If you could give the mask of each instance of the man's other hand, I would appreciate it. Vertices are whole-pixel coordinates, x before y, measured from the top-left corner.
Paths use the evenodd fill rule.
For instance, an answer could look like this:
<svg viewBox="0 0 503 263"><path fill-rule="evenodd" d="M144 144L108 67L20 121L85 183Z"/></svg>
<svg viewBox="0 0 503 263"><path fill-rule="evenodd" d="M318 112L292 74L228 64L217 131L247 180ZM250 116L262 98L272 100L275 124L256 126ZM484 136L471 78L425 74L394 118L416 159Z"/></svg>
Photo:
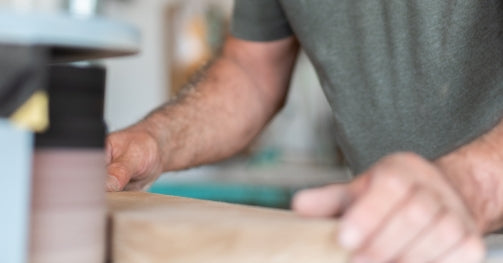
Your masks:
<svg viewBox="0 0 503 263"><path fill-rule="evenodd" d="M106 145L108 177L106 185L107 191L138 190L143 190L152 184L162 172L162 165L160 155L160 147L156 139L148 130L137 127L133 127L110 134L107 139Z"/></svg>
<svg viewBox="0 0 503 263"><path fill-rule="evenodd" d="M302 215L320 217L341 216L341 224L338 239L342 246L352 252L352 262L359 263L404 262L408 263L415 262L465 263L482 262L484 255L484 249L481 237L481 232L465 202L448 177L433 163L411 153L399 153L384 158L350 184L326 186L322 188L302 191L295 196L293 203L293 209Z"/></svg>

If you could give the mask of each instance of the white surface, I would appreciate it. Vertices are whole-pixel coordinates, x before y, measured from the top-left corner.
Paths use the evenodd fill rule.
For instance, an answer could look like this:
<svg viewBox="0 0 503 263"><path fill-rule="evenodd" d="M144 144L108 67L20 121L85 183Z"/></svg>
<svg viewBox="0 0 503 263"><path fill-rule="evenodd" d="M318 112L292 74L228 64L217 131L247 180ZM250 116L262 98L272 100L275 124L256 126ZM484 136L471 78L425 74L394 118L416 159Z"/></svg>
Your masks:
<svg viewBox="0 0 503 263"><path fill-rule="evenodd" d="M105 109L105 118L110 130L116 130L130 125L139 120L156 107L166 101L168 97L169 67L165 58L166 44L164 37L167 28L164 24L164 16L166 12L166 7L170 1L152 0L144 1L106 1L104 11L106 16L123 20L133 25L141 31L142 39L140 48L141 52L135 56L109 60L105 62L107 66L107 85Z"/></svg>
<svg viewBox="0 0 503 263"><path fill-rule="evenodd" d="M0 185L3 186L0 192L0 209L1 213L0 220L0 261L3 263L19 263L26 262L29 208L30 200L31 163L32 149L32 137L31 133L14 128L6 121L0 118L0 167L1 171L0 178Z"/></svg>
<svg viewBox="0 0 503 263"><path fill-rule="evenodd" d="M69 9L70 13L79 15L84 16L90 16L94 15L96 10L97 10L98 4L98 0L71 0L69 3Z"/></svg>
<svg viewBox="0 0 503 263"><path fill-rule="evenodd" d="M64 2L69 0L0 0L0 8L9 8L20 11L34 11L34 10L46 12L53 12L60 11L63 6L64 6Z"/></svg>
<svg viewBox="0 0 503 263"><path fill-rule="evenodd" d="M78 18L63 14L45 13L16 12L6 9L0 9L0 43L6 44L25 45L34 45L52 47L56 48L54 54L59 54L56 60L65 60L77 58L92 57L103 57L132 54L137 52L139 47L140 34L136 29L126 24L102 18L95 17L89 18Z"/></svg>

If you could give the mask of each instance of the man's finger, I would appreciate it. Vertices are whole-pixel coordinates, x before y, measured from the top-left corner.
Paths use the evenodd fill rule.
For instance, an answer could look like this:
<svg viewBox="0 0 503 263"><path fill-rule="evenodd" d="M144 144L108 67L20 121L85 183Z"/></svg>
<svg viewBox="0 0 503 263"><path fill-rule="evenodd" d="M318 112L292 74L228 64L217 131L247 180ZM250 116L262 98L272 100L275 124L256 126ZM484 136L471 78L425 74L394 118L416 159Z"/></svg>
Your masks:
<svg viewBox="0 0 503 263"><path fill-rule="evenodd" d="M386 174L376 174L369 186L367 192L354 203L347 213L343 216L339 236L339 241L343 247L351 251L355 251L361 248L377 231L388 219L390 214L398 209L400 205L404 203L412 193L413 184L404 177L395 175L388 171Z"/></svg>
<svg viewBox="0 0 503 263"><path fill-rule="evenodd" d="M485 248L481 239L477 236L471 236L466 239L458 246L448 254L436 262L443 263L457 263L461 262L466 263L479 263L483 262L485 255Z"/></svg>
<svg viewBox="0 0 503 263"><path fill-rule="evenodd" d="M455 215L449 212L446 212L439 216L434 225L428 229L425 233L416 240L413 245L408 248L405 254L401 256L399 262L433 262L437 259L456 247L466 236L467 232L464 226Z"/></svg>
<svg viewBox="0 0 503 263"><path fill-rule="evenodd" d="M313 217L327 217L340 215L342 213L352 204L359 194L363 192L366 186L367 178L359 178L349 184L335 184L313 189L303 190L297 193L294 197L292 203L292 209L301 215Z"/></svg>
<svg viewBox="0 0 503 263"><path fill-rule="evenodd" d="M402 208L395 213L388 223L383 226L374 236L366 246L358 253L364 258L368 258L377 259L381 262L391 262L425 229L433 222L437 214L441 212L441 207L437 200L433 198L429 192L417 190L403 206Z"/></svg>
<svg viewBox="0 0 503 263"><path fill-rule="evenodd" d="M292 209L301 215L313 217L325 217L334 216L342 212L349 204L351 200L350 194L347 185L341 185L337 184L313 189L303 190L297 193L294 198L292 204Z"/></svg>

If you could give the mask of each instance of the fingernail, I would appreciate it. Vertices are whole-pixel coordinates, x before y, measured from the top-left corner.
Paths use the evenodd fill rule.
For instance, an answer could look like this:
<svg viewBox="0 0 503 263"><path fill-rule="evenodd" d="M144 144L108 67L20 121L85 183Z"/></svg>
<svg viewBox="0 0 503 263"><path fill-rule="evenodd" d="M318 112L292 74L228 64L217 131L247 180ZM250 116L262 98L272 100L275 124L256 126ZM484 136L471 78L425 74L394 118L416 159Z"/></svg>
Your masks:
<svg viewBox="0 0 503 263"><path fill-rule="evenodd" d="M110 191L115 192L120 191L120 184L116 177L112 176L108 176L107 178L106 185L107 190Z"/></svg>
<svg viewBox="0 0 503 263"><path fill-rule="evenodd" d="M348 250L354 250L359 247L362 241L362 237L360 231L355 227L349 224L347 224L342 226L339 234L338 239L339 242L342 247Z"/></svg>

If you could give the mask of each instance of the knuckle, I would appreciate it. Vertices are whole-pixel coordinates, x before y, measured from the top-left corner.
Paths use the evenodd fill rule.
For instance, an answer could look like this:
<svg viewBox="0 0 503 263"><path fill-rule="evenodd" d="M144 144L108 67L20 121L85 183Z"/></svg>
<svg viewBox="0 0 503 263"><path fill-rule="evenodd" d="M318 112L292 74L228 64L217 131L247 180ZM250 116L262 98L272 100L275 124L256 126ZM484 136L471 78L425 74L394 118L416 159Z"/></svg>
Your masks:
<svg viewBox="0 0 503 263"><path fill-rule="evenodd" d="M405 176L398 174L394 172L390 172L387 174L383 174L381 177L380 175L376 181L376 182L383 187L384 187L390 191L397 192L402 192L407 190L411 187L411 183Z"/></svg>
<svg viewBox="0 0 503 263"><path fill-rule="evenodd" d="M415 223L420 223L424 224L433 219L435 215L437 215L440 210L440 206L438 202L434 198L431 194L423 190L419 190L416 195L411 201L408 206L405 212L405 216L411 221Z"/></svg>
<svg viewBox="0 0 503 263"><path fill-rule="evenodd" d="M372 218L372 209L366 209L363 207L359 207L358 209L354 209L350 210L346 217L344 221L349 222L356 228L358 228L361 232L366 233L371 232L374 224L373 225L373 220L369 220Z"/></svg>
<svg viewBox="0 0 503 263"><path fill-rule="evenodd" d="M424 203L418 202L413 202L408 205L404 212L404 216L406 217L408 221L414 223L423 224L425 223L433 216L434 210L428 205Z"/></svg>
<svg viewBox="0 0 503 263"><path fill-rule="evenodd" d="M398 152L400 153L395 153L384 158L381 163L389 168L392 168L403 173L414 174L419 171L424 172L431 173L431 167L434 167L430 161L419 155L411 152Z"/></svg>
<svg viewBox="0 0 503 263"><path fill-rule="evenodd" d="M447 213L442 219L440 223L440 229L439 234L444 237L448 237L454 239L460 239L465 235L466 231L464 225L458 217L451 213Z"/></svg>
<svg viewBox="0 0 503 263"><path fill-rule="evenodd" d="M147 154L151 156L154 156L159 154L159 146L157 142L151 135L147 134L142 134L143 138L136 143L134 143L134 149L136 153Z"/></svg>
<svg viewBox="0 0 503 263"><path fill-rule="evenodd" d="M410 177L409 169L403 169L402 164L400 163L397 164L386 160L377 164L371 169L369 173L372 179L373 184L378 185L380 187L384 187L392 191L400 190L403 191L404 189L409 190L412 186L414 182L414 179Z"/></svg>

